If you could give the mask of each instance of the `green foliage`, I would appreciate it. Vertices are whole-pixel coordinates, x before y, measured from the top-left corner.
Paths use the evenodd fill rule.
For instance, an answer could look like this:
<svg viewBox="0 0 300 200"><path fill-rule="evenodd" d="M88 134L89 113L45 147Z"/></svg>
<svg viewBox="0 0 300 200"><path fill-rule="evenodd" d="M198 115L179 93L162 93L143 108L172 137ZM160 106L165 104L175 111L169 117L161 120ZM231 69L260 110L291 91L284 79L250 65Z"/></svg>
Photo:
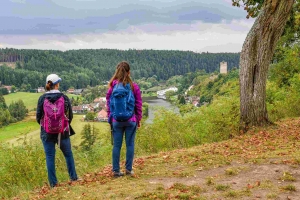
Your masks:
<svg viewBox="0 0 300 200"><path fill-rule="evenodd" d="M107 86L105 85L101 85L103 86L97 86L93 87L87 86L87 88L83 91L82 96L85 100L86 103L90 103L94 101L95 98L101 97L105 96L107 91Z"/></svg>
<svg viewBox="0 0 300 200"><path fill-rule="evenodd" d="M145 102L145 103L142 104L142 109L143 117L148 117L149 113L149 104Z"/></svg>
<svg viewBox="0 0 300 200"><path fill-rule="evenodd" d="M171 90L172 91L167 91L165 94L166 99L168 100L172 99L170 98L176 94L176 92Z"/></svg>
<svg viewBox="0 0 300 200"><path fill-rule="evenodd" d="M153 124L146 124L139 129L139 136L136 143L138 152L149 153L163 151L178 148L183 148L210 142L215 142L230 138L234 135L238 134L239 110L239 101L238 97L232 98L222 96L216 99L211 105L198 108L193 112L183 115L177 114L172 111L168 111L161 108L156 113Z"/></svg>
<svg viewBox="0 0 300 200"><path fill-rule="evenodd" d="M13 120L8 110L6 109L1 109L0 107L0 127L8 125L9 123L13 122Z"/></svg>
<svg viewBox="0 0 300 200"><path fill-rule="evenodd" d="M190 113L196 111L196 107L192 104L183 104L185 105L181 105L179 108L179 110L182 115Z"/></svg>
<svg viewBox="0 0 300 200"><path fill-rule="evenodd" d="M187 103L186 102L185 99L183 95L179 95L178 98L179 104L183 105Z"/></svg>
<svg viewBox="0 0 300 200"><path fill-rule="evenodd" d="M7 109L7 106L4 98L2 94L0 92L0 109Z"/></svg>
<svg viewBox="0 0 300 200"><path fill-rule="evenodd" d="M292 117L296 117L300 116L300 70L299 65L300 61L298 57L300 52L299 45L295 45L291 48L285 48L284 53L283 51L284 58L271 66L269 80L267 83L267 92L266 90L267 98L267 105L268 109L269 117L272 121L276 121L283 118Z"/></svg>
<svg viewBox="0 0 300 200"><path fill-rule="evenodd" d="M89 125L91 124L86 124L83 128L82 132L81 133L82 137L82 142L80 144L83 150L87 151L91 150L92 146L94 145L99 134L99 130L93 126Z"/></svg>
<svg viewBox="0 0 300 200"><path fill-rule="evenodd" d="M13 84L11 88L11 93L15 93L16 89L16 88Z"/></svg>
<svg viewBox="0 0 300 200"><path fill-rule="evenodd" d="M0 198L8 199L18 195L22 194L22 198L27 198L24 195L35 188L43 186L44 184L48 182L47 177L45 154L40 141L33 143L28 143L26 138L21 146L10 147L3 143L0 143ZM90 151L83 151L75 147L72 149L74 157L77 173L79 176L92 171L96 171L111 161L111 146L109 140L108 134L103 134L100 141L92 147ZM57 147L56 154L56 171L59 183L69 181L69 176L67 171L64 157L61 151Z"/></svg>
<svg viewBox="0 0 300 200"><path fill-rule="evenodd" d="M9 94L8 90L6 89L8 88L0 88L0 94L5 95Z"/></svg>
<svg viewBox="0 0 300 200"><path fill-rule="evenodd" d="M231 95L231 91L236 91L238 82L237 83L239 76L239 70L235 69L233 69L227 74L212 75L210 77L204 78L206 76L204 76L202 81L197 85L195 85L189 94L190 95L195 95L200 96L200 103L204 103L205 102L209 103L213 100L214 96L218 94L220 96L226 96ZM221 88L225 85L230 88L221 91Z"/></svg>
<svg viewBox="0 0 300 200"><path fill-rule="evenodd" d="M0 67L0 79L4 85L14 85L22 91L28 91L44 85L47 74L57 72L63 80L60 90L65 91L70 87L79 88L86 88L88 85L92 87L110 79L115 71L115 67L119 61L127 60L131 66L131 74L134 79L138 79L145 78L146 83L140 82L141 88L146 89L158 85L158 81L162 80L166 80L172 76L185 74L189 72L195 72L200 70L204 70L210 73L214 71L218 68L221 61L226 60L229 64L229 70L234 66L238 66L239 58L239 53L202 53L202 54L186 51L141 50L129 50L125 51L110 49L86 50L55 51L43 50L34 50L0 49L0 61L4 55L22 55L22 62L17 65L16 69L12 69L4 65Z"/></svg>
<svg viewBox="0 0 300 200"><path fill-rule="evenodd" d="M86 114L86 118L84 118L88 121L93 121L95 119L96 115L97 114L93 112L89 112Z"/></svg>
<svg viewBox="0 0 300 200"><path fill-rule="evenodd" d="M246 17L248 18L251 17L257 17L259 13L263 6L264 0L232 0L233 3L232 4L233 6L242 7L240 6L244 7L244 10L246 10L248 14Z"/></svg>
<svg viewBox="0 0 300 200"><path fill-rule="evenodd" d="M25 106L23 101L21 100L17 100L19 101L13 102L10 104L8 109L12 117L14 118L18 121L20 121L24 119L28 112L28 110Z"/></svg>

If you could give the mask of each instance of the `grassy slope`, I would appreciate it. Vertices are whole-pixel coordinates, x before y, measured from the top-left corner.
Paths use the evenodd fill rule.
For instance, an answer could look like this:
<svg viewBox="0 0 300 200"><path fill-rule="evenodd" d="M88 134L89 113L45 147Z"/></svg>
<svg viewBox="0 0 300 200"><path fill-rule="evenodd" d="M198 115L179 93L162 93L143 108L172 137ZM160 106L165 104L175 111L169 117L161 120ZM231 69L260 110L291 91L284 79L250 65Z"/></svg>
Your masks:
<svg viewBox="0 0 300 200"><path fill-rule="evenodd" d="M36 140L40 138L39 129L39 125L36 123L35 118L35 114L30 113L32 114L24 120L24 121L12 124L8 126L1 128L0 129L0 142L3 141L8 142L12 144L22 143L22 139L25 137L29 138L31 140ZM82 117L82 115L74 115L73 121L72 122L72 126L76 133L72 138L72 143L75 145L79 145L81 141L81 136L80 134L85 124L89 123L81 121ZM90 123L92 124L102 132L108 132L107 128L109 128L108 124L103 122L93 122L95 123Z"/></svg>
<svg viewBox="0 0 300 200"><path fill-rule="evenodd" d="M32 110L32 109L36 108L37 103L38 99L42 94L40 93L34 93L20 92L16 92L18 93L13 93L8 95L4 95L5 100L7 105L8 105L13 101L18 101L20 98L23 101L28 110Z"/></svg>
<svg viewBox="0 0 300 200"><path fill-rule="evenodd" d="M37 121L29 121L23 122L24 121L16 123L0 128L0 141L6 141L13 138L18 137L18 136L28 134L38 129L39 127L39 125L35 122Z"/></svg>
<svg viewBox="0 0 300 200"><path fill-rule="evenodd" d="M16 92L18 93L13 93L8 95L4 95L5 100L7 105L8 105L13 101L18 101L19 99L23 100L23 101L25 105L28 109L28 110L32 110L37 107L37 102L39 98L42 94L43 93L36 93L20 92ZM78 96L75 95L69 94L68 95L69 98L74 97L74 98Z"/></svg>
<svg viewBox="0 0 300 200"><path fill-rule="evenodd" d="M111 165L99 170L99 172L82 175L83 181L72 183L62 183L61 186L51 190L46 186L28 194L21 194L25 198L39 198L43 197L47 199L74 199L78 198L89 199L257 199L297 199L300 195L300 172L298 168L300 161L300 121L298 119L279 122L277 127L271 127L267 129L254 130L245 135L224 142L202 145L187 149L174 150L136 159L134 167L136 174L135 178L125 177L116 179L111 177L110 169Z"/></svg>

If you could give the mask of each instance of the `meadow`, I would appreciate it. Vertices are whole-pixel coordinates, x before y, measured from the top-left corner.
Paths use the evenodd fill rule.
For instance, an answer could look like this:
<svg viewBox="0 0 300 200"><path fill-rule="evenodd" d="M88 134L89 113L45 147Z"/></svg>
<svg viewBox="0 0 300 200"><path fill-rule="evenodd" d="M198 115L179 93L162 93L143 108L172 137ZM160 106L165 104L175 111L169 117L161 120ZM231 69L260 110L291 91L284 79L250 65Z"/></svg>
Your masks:
<svg viewBox="0 0 300 200"><path fill-rule="evenodd" d="M17 93L13 93L6 95L4 95L5 101L8 106L14 101L14 102L19 100L20 99L23 101L27 109L30 111L34 110L36 108L39 97L43 94L42 93L38 93L20 92L15 92ZM66 95L70 98L72 97L76 97L78 96L71 94Z"/></svg>
<svg viewBox="0 0 300 200"><path fill-rule="evenodd" d="M31 115L27 117L27 118L20 122L14 123L4 127L0 128L0 142L3 142L15 145L19 145L22 144L25 138L31 141L35 141L40 139L40 127L39 125L35 120L34 116ZM78 146L82 140L81 136L81 132L85 124L90 124L94 126L100 131L109 133L109 127L107 123L103 122L84 122L82 119L83 115L74 115L73 121L72 121L71 125L76 133L72 138L72 141L73 145Z"/></svg>

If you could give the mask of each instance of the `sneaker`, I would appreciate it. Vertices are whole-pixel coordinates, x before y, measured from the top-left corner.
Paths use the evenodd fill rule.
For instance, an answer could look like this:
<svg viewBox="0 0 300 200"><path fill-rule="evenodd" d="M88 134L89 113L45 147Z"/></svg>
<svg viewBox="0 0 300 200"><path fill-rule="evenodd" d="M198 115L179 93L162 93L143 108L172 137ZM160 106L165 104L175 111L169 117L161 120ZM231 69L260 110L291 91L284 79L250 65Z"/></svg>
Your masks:
<svg viewBox="0 0 300 200"><path fill-rule="evenodd" d="M114 177L119 177L124 176L124 173L120 172L114 172Z"/></svg>
<svg viewBox="0 0 300 200"><path fill-rule="evenodd" d="M126 175L132 176L133 178L134 174L133 170L129 171L130 170L126 170Z"/></svg>

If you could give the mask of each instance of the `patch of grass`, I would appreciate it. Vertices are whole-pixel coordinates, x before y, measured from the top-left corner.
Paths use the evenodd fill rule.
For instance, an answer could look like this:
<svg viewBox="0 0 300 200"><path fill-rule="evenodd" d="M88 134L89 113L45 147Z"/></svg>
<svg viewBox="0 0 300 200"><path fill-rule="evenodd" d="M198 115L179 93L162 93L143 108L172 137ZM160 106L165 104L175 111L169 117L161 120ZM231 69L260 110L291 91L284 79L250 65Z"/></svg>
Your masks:
<svg viewBox="0 0 300 200"><path fill-rule="evenodd" d="M240 170L237 168L229 168L225 170L225 174L231 176L237 175L238 174Z"/></svg>
<svg viewBox="0 0 300 200"><path fill-rule="evenodd" d="M178 190L182 192L188 191L189 187L188 186L181 183L174 183L174 184L171 188L171 189Z"/></svg>
<svg viewBox="0 0 300 200"><path fill-rule="evenodd" d="M282 189L288 191L296 191L296 187L294 185L288 184L290 185L283 186Z"/></svg>
<svg viewBox="0 0 300 200"><path fill-rule="evenodd" d="M192 198L190 197L193 195L187 194L182 193L177 196L175 197L178 199L184 200L188 200Z"/></svg>
<svg viewBox="0 0 300 200"><path fill-rule="evenodd" d="M207 177L206 180L206 185L210 185L208 186L213 185L215 184L214 178L212 177Z"/></svg>
<svg viewBox="0 0 300 200"><path fill-rule="evenodd" d="M110 138L110 128L108 123L104 122L86 122L82 121L82 119L83 115L74 115L72 123L71 122L72 127L76 133L73 137L72 135L72 144L77 145L78 145L81 143L82 139L81 132L83 129L84 125L88 124L88 123L92 125L90 126L95 126L95 128L96 128L100 131L100 135L99 136L103 137L103 135L109 136Z"/></svg>
<svg viewBox="0 0 300 200"><path fill-rule="evenodd" d="M263 189L269 189L274 187L274 185L272 181L270 180L264 180L263 182L262 180L259 187Z"/></svg>
<svg viewBox="0 0 300 200"><path fill-rule="evenodd" d="M19 99L23 101L24 103L24 104L29 111L34 109L35 108L36 108L39 97L43 94L41 93L36 93L20 92L16 92L18 93L13 93L6 95L4 95L5 101L7 105L10 105L13 101L15 102L19 100Z"/></svg>
<svg viewBox="0 0 300 200"><path fill-rule="evenodd" d="M284 172L282 178L281 176L280 180L285 181L290 181L291 182L296 181L296 178L294 177L293 176L290 172Z"/></svg>
<svg viewBox="0 0 300 200"><path fill-rule="evenodd" d="M273 193L270 193L266 195L267 199L277 199L278 195Z"/></svg>
<svg viewBox="0 0 300 200"><path fill-rule="evenodd" d="M224 196L227 197L237 197L238 196L238 192L234 190L229 190L231 191L226 192Z"/></svg>
<svg viewBox="0 0 300 200"><path fill-rule="evenodd" d="M166 189L162 186L158 186L156 189L156 190L161 191L165 190Z"/></svg>
<svg viewBox="0 0 300 200"><path fill-rule="evenodd" d="M38 130L40 126L39 125L36 121L19 121L21 122L14 123L4 127L0 128L0 141L5 141L13 138L17 136L27 134L33 131Z"/></svg>
<svg viewBox="0 0 300 200"><path fill-rule="evenodd" d="M229 185L217 184L219 185L215 185L217 186L215 187L217 191L225 191L229 189L231 187Z"/></svg>

